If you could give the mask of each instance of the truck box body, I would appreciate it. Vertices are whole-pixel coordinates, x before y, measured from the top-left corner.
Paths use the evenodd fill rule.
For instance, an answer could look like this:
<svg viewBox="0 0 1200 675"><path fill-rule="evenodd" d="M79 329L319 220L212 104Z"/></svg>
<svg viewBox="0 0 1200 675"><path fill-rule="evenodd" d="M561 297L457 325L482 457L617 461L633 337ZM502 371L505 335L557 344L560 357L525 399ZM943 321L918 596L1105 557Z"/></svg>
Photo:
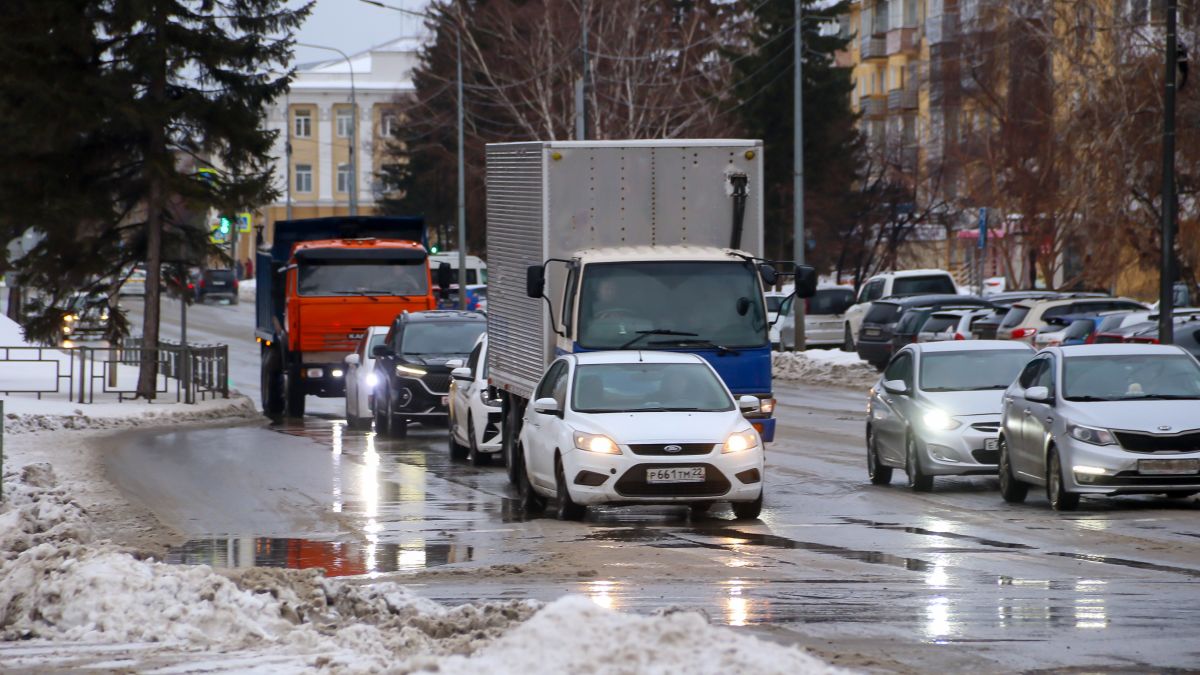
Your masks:
<svg viewBox="0 0 1200 675"><path fill-rule="evenodd" d="M560 353L587 350L571 338L554 333L572 313L562 314L570 266L556 263L546 265L545 299L527 297L526 269L551 261L586 265L605 262L740 261L729 249L760 257L763 250L762 143L756 140L659 140L633 141L536 142L491 144L487 148L487 195L489 291L489 376L494 387L527 401L549 363ZM741 351L735 356L708 349L682 348L710 360L735 393L767 394L770 390L769 341L764 330L764 347ZM740 240L733 245L733 183L730 176L743 173L748 179ZM755 290L762 296L755 276Z"/></svg>

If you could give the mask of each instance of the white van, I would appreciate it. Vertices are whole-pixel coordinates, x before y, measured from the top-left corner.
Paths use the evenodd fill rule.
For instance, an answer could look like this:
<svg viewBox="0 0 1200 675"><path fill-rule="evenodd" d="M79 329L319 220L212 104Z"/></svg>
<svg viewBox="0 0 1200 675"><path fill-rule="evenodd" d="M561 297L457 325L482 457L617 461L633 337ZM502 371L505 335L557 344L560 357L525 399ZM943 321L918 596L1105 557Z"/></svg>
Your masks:
<svg viewBox="0 0 1200 675"><path fill-rule="evenodd" d="M861 287L855 304L846 310L844 317L842 349L855 352L857 335L865 314L875 300L889 297L934 294L958 294L958 289L954 279L950 273L939 269L920 269L882 273L869 278Z"/></svg>
<svg viewBox="0 0 1200 675"><path fill-rule="evenodd" d="M487 285L487 265L479 256L467 255L466 260L467 278L466 282L468 286L473 285ZM459 256L458 252L442 252L429 255L430 268L436 271L441 263L448 263L453 271L453 284L458 284L458 274Z"/></svg>

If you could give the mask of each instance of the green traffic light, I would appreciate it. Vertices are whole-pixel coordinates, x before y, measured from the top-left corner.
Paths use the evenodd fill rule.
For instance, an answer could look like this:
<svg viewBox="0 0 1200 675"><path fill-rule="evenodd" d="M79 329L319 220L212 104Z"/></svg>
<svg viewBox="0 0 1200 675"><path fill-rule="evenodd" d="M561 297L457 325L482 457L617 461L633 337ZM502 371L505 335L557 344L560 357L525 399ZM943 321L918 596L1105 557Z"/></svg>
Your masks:
<svg viewBox="0 0 1200 675"><path fill-rule="evenodd" d="M431 253L436 254L439 252L439 248L436 244L431 247Z"/></svg>
<svg viewBox="0 0 1200 675"><path fill-rule="evenodd" d="M223 234L229 234L231 227L231 221L228 217L222 216L220 219L219 231Z"/></svg>

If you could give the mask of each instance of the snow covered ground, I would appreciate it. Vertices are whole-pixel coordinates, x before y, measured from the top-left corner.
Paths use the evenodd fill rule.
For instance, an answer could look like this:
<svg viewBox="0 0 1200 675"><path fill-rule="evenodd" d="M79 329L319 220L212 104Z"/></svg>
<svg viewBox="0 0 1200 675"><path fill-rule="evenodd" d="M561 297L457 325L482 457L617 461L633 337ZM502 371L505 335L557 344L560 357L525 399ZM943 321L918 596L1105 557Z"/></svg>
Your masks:
<svg viewBox="0 0 1200 675"><path fill-rule="evenodd" d="M869 388L879 380L879 373L874 367L862 360L856 353L837 350L821 350L815 349L802 352L776 352L772 353L773 374L776 379L798 381L805 384L828 385L859 389Z"/></svg>
<svg viewBox="0 0 1200 675"><path fill-rule="evenodd" d="M709 625L700 614L668 611L656 616L633 616L605 609L582 597L566 597L545 605L524 599L446 607L417 596L400 584L325 579L319 572L255 568L220 573L206 566L169 565L96 538L84 509L58 481L51 464L39 463L5 473L0 514L0 657L6 668L37 671L88 668L166 672L388 672L489 673L529 675L539 673L826 673L839 672L795 647L785 647Z"/></svg>

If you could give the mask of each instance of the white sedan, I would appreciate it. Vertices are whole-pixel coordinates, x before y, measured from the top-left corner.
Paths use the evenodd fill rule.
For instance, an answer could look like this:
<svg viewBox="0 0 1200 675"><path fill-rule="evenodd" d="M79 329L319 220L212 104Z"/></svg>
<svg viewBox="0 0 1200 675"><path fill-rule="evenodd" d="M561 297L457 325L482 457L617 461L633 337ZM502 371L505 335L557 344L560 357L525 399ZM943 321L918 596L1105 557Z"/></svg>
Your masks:
<svg viewBox="0 0 1200 675"><path fill-rule="evenodd" d="M456 458L466 457L477 467L489 462L492 455L501 451L501 419L502 411L500 398L492 398L488 383L487 362L487 333L480 336L465 365L455 367L451 372L449 400L449 443L451 455Z"/></svg>
<svg viewBox="0 0 1200 675"><path fill-rule="evenodd" d="M372 326L362 335L354 352L346 356L344 360L347 366L345 377L345 405L347 424L350 428L363 429L370 427L373 417L371 405L371 397L378 382L378 377L375 373L375 360L372 354L375 345L383 345L389 326Z"/></svg>
<svg viewBox="0 0 1200 675"><path fill-rule="evenodd" d="M737 519L756 519L763 504L764 454L760 437L743 415L758 410L758 400L750 395L736 399L708 363L696 355L669 352L620 351L571 354L558 358L546 372L525 415L520 440L518 473L522 504L530 513L543 509L549 497L556 500L558 519L582 519L587 506L612 503L687 504L700 514L717 502L730 502Z"/></svg>

